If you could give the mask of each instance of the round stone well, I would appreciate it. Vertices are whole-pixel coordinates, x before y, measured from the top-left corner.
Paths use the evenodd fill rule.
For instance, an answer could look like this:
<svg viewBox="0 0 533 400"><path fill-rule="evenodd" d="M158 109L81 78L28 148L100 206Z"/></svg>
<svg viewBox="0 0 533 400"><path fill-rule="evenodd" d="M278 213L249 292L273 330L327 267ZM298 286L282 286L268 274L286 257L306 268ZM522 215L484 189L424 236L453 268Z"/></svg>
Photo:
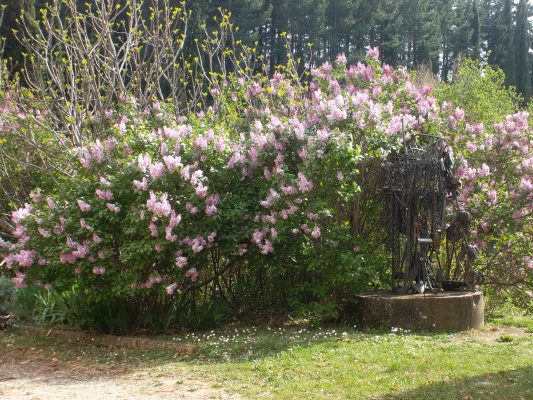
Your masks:
<svg viewBox="0 0 533 400"><path fill-rule="evenodd" d="M440 331L456 331L482 327L484 323L484 307L483 296L481 292L451 292L397 295L389 292L373 292L355 296L355 315L361 328L399 328L409 330Z"/></svg>

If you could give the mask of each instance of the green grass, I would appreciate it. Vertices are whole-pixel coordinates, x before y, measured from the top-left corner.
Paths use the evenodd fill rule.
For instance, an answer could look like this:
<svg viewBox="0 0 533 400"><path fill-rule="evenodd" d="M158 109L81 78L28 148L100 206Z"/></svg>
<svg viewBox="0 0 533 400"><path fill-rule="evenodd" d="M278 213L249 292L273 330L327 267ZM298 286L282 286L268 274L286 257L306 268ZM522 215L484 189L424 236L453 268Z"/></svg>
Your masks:
<svg viewBox="0 0 533 400"><path fill-rule="evenodd" d="M513 337L511 341L500 342L496 339L489 342L477 340L476 335L460 335L368 334L347 331L345 336L334 336L327 340L312 341L294 340L295 334L288 337L286 349L277 352L272 348L265 348L266 355L245 360L246 354L237 347L227 347L225 353L228 361L224 364L207 362L197 367L197 372L215 379L221 386L229 385L247 398L292 399L296 398L317 399L429 399L510 399L533 398L533 391L530 384L533 380L533 341L530 335ZM232 350L237 353L233 360L229 355ZM254 354L253 345L248 349L248 354Z"/></svg>
<svg viewBox="0 0 533 400"><path fill-rule="evenodd" d="M209 332L187 334L164 339L198 344L198 351L190 356L182 357L161 351L118 351L84 345L61 342L41 337L4 336L0 341L9 340L17 346L50 349L64 358L82 357L86 362L153 367L157 366L158 373L174 374L179 386L181 371L186 371L198 378L210 382L213 387L240 394L245 399L447 399L499 399L533 399L533 334L527 332L533 322L529 316L519 318L495 318L484 330L445 334L421 334L405 332L383 332L363 333L352 328L260 327L232 327Z"/></svg>
<svg viewBox="0 0 533 400"><path fill-rule="evenodd" d="M490 317L490 322L495 325L501 326L525 328L528 333L533 333L533 318L522 315L510 315L498 314Z"/></svg>

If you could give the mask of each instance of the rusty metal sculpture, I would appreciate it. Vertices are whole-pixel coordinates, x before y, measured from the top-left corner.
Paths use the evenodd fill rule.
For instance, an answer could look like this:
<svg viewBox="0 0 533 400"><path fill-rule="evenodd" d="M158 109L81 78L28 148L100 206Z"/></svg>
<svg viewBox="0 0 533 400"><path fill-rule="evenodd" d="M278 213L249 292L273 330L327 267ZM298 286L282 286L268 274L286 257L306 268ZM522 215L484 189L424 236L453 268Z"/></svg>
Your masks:
<svg viewBox="0 0 533 400"><path fill-rule="evenodd" d="M381 192L384 198L384 218L388 236L388 244L391 254L393 289L395 293L422 293L427 290L438 291L459 289L469 287L473 289L481 280L481 275L473 272L471 263L477 255L477 247L468 244L467 237L469 230L470 214L458 207L457 197L460 184L453 172L453 150L442 138L425 135L421 135L428 144L422 146L415 140L411 140L403 146L402 150L392 155L381 169ZM453 273L458 274L461 270L465 275L463 281L454 280ZM453 208L458 211L451 221L446 211ZM442 247L446 248L444 265L441 264ZM445 241L445 246L440 245Z"/></svg>

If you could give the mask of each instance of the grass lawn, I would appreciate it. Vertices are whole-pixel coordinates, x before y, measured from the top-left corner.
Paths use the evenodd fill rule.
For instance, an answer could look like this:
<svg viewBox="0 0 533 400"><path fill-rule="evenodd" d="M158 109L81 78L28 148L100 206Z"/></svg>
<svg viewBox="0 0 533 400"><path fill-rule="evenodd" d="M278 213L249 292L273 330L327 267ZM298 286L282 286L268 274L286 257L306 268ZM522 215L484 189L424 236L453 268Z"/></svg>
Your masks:
<svg viewBox="0 0 533 400"><path fill-rule="evenodd" d="M181 377L184 373L206 383L215 390L221 389L240 398L303 399L458 399L466 400L491 399L533 399L533 318L496 318L490 321L484 329L453 334L421 334L405 332L382 332L365 333L349 328L328 328L312 329L300 326L262 327L228 327L215 331L180 335L170 339L180 342L197 344L198 349L193 355L183 356L163 351L120 350L63 342L40 336L22 336L6 333L0 336L0 348L5 344L22 351L29 348L46 353L51 351L57 359L83 360L86 364L115 367L143 368L158 376L162 375L174 377L176 388L183 384Z"/></svg>

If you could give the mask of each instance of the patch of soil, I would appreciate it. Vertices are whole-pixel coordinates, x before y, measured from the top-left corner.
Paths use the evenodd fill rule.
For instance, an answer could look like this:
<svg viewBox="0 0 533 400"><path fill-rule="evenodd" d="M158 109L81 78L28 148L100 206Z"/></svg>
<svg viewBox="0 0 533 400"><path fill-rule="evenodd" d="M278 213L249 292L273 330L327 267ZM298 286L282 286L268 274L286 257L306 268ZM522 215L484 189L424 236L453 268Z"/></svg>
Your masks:
<svg viewBox="0 0 533 400"><path fill-rule="evenodd" d="M34 348L17 345L6 340L0 334L0 398L4 400L26 399L45 400L113 400L136 399L142 400L169 399L238 399L239 397L214 388L207 382L189 374L184 367L177 364L167 365L163 367L133 362L99 362L80 355L71 359L66 359L55 352L53 348ZM112 349L101 349L108 352L116 351Z"/></svg>
<svg viewBox="0 0 533 400"><path fill-rule="evenodd" d="M525 330L525 329L517 327L497 326L487 326L481 329L465 331L455 335L454 342L475 341L488 344L496 344L502 342L502 338L511 338L509 339L525 337L532 335Z"/></svg>

